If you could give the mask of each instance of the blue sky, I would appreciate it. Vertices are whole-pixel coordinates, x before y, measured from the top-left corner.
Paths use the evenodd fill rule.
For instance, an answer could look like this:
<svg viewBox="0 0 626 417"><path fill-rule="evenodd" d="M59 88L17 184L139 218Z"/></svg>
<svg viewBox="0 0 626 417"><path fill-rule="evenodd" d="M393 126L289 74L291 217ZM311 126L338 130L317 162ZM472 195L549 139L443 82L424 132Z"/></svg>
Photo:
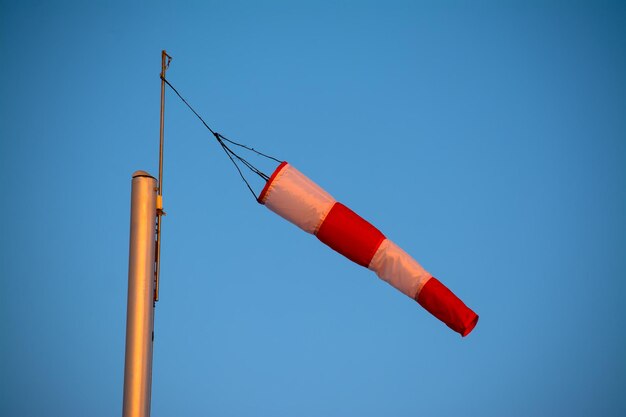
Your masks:
<svg viewBox="0 0 626 417"><path fill-rule="evenodd" d="M124 356L131 173L139 169L157 173L160 51L165 48L174 58L167 77L218 132L290 162L401 245L482 317L474 333L463 339L421 309L419 305L254 202L221 150L189 111L168 91L167 100L161 297L156 310L152 415L289 416L617 416L626 414L626 309L623 304L626 268L626 8L621 2L212 2L0 2L0 335L0 414L4 416L108 416L121 414ZM253 158L267 173L275 166Z"/></svg>

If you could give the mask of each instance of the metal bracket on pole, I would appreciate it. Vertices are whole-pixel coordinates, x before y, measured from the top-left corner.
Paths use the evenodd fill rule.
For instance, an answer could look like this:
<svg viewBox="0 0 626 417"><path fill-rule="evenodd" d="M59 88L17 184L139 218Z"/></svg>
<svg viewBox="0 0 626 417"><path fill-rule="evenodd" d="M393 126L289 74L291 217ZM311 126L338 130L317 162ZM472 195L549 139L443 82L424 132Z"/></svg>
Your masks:
<svg viewBox="0 0 626 417"><path fill-rule="evenodd" d="M169 67L172 57L167 54L165 50L162 50L161 58L162 56L160 79L161 77L161 94L160 117L160 130L159 153L159 169L156 208L156 237L155 260L155 271L154 302L156 303L159 299L160 256L161 240L161 217L167 214L163 209L162 193L163 195L163 158L164 136L164 121L165 99L165 78L166 72Z"/></svg>

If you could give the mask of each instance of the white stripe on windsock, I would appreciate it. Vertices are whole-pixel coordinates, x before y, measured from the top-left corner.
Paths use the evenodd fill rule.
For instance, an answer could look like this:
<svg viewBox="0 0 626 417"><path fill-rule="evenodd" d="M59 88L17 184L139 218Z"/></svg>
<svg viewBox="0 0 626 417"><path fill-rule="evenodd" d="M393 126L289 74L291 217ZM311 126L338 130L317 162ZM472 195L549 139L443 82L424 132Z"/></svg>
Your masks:
<svg viewBox="0 0 626 417"><path fill-rule="evenodd" d="M259 197L259 202L267 206L271 210L310 234L315 234L336 201L332 196L291 165L283 162L276 170L268 182Z"/></svg>
<svg viewBox="0 0 626 417"><path fill-rule="evenodd" d="M385 281L409 297L414 298L418 296L422 288L432 276L413 258L392 241L386 238L378 248L368 267L376 273L378 277Z"/></svg>

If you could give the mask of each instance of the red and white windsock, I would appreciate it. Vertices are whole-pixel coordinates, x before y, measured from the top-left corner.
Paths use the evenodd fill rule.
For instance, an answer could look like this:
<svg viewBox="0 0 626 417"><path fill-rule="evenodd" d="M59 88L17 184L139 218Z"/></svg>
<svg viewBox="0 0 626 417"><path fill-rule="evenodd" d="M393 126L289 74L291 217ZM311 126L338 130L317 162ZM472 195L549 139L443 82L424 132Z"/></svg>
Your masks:
<svg viewBox="0 0 626 417"><path fill-rule="evenodd" d="M287 162L282 162L272 175L259 196L258 202L265 205L272 211L309 233L313 234L321 241L349 259L374 271L380 278L416 301L450 328L464 336L468 335L474 328L478 320L478 315L465 305L461 300L439 281L422 268L420 264L393 242L385 237L379 230L344 205L338 202L328 193Z"/></svg>

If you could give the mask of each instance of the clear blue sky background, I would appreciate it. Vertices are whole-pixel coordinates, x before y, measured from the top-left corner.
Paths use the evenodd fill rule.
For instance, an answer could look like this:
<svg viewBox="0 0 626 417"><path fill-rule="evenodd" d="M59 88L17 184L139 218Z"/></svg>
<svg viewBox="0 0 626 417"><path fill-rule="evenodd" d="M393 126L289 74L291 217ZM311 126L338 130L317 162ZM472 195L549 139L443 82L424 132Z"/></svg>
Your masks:
<svg viewBox="0 0 626 417"><path fill-rule="evenodd" d="M168 77L219 132L289 161L396 241L482 316L474 332L463 340L408 298L254 202L221 151L189 111L168 90L164 190L167 216L164 220L161 301L157 304L152 416L212 415L217 416L622 416L626 414L626 308L626 6L620 2L236 2L1 2L0 12L0 416L109 416L121 414L124 356L131 173L140 168L157 173L160 51L165 48L174 58ZM269 173L273 165L257 161Z"/></svg>

